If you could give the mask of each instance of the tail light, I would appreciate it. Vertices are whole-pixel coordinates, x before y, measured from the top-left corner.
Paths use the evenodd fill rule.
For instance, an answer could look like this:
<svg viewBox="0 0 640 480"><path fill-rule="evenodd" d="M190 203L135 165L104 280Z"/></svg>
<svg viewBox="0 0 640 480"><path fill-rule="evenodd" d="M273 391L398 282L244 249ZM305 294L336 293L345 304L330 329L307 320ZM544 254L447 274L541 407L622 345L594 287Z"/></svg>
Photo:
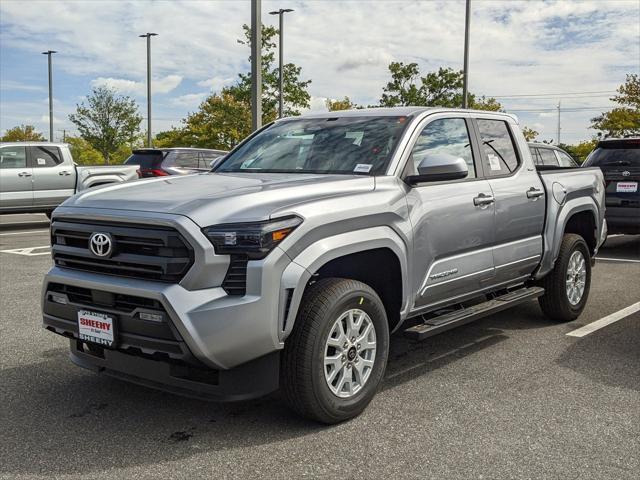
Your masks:
<svg viewBox="0 0 640 480"><path fill-rule="evenodd" d="M161 169L141 169L137 172L139 172L139 177L142 178L154 177L163 176L168 176L169 174L165 171Z"/></svg>

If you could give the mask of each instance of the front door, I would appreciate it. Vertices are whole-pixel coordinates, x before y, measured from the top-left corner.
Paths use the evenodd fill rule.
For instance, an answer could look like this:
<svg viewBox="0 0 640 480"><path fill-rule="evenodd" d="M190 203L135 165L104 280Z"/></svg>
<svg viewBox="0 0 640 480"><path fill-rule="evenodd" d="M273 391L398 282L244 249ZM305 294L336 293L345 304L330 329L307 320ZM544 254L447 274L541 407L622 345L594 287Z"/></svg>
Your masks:
<svg viewBox="0 0 640 480"><path fill-rule="evenodd" d="M428 182L415 186L408 191L407 196L414 237L413 258L413 283L415 295L414 310L427 309L482 289L493 276L494 263L492 253L492 245L494 238L494 208L489 183L483 177L478 148L471 142L469 119L461 118L436 118L425 126L416 140L405 173L414 175L418 169L413 159L423 156L414 154L429 151L435 154L448 154L463 158L468 166L469 173L466 179L450 181Z"/></svg>
<svg viewBox="0 0 640 480"><path fill-rule="evenodd" d="M29 147L31 159L31 163L33 167L33 185L34 205L39 206L56 206L75 193L75 168L71 165L65 164L59 147L43 145Z"/></svg>
<svg viewBox="0 0 640 480"><path fill-rule="evenodd" d="M33 206L32 175L33 177L32 168L27 166L26 146L7 145L0 147L0 209L8 209L20 207L27 208Z"/></svg>

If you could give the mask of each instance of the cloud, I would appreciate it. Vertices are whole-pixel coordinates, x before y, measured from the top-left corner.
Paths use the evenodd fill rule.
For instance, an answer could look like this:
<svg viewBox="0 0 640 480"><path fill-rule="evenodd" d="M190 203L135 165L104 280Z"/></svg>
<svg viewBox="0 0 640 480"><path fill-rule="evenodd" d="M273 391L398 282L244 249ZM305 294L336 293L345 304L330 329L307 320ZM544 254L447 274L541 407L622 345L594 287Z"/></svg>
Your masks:
<svg viewBox="0 0 640 480"><path fill-rule="evenodd" d="M141 96L145 94L147 89L146 82L139 82L131 80L118 78L110 78L100 77L91 81L92 88L106 87L114 90L122 94L131 94ZM182 77L178 75L169 75L163 78L152 79L152 93L157 93L166 94L178 87L182 80Z"/></svg>
<svg viewBox="0 0 640 480"><path fill-rule="evenodd" d="M203 92L199 93L194 93L182 95L178 97L171 99L171 104L182 107L190 108L194 108L198 106L209 94L209 92Z"/></svg>
<svg viewBox="0 0 640 480"><path fill-rule="evenodd" d="M11 90L15 91L38 92L44 91L45 89L43 86L26 84L20 82L8 80L3 80L0 84L0 90L12 91Z"/></svg>
<svg viewBox="0 0 640 480"><path fill-rule="evenodd" d="M226 77L228 78L220 77L213 77L208 79L197 82L197 85L203 87L207 87L213 92L218 92L224 87L233 83L237 79L234 77Z"/></svg>

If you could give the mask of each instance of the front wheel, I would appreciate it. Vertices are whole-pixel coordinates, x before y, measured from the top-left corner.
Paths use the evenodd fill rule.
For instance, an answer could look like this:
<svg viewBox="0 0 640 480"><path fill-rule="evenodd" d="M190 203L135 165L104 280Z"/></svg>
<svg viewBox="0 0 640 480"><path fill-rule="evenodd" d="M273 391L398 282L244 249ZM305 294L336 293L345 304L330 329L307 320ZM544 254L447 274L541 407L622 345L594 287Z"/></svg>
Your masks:
<svg viewBox="0 0 640 480"><path fill-rule="evenodd" d="M389 338L388 324L384 307L376 292L364 283L348 279L329 278L322 279L308 287L303 298L293 331L286 341L282 359L281 378L281 389L285 402L293 409L305 417L329 424L337 423L354 417L363 411L374 396L383 377L388 356Z"/></svg>
<svg viewBox="0 0 640 480"><path fill-rule="evenodd" d="M576 234L566 234L563 238L554 269L541 281L546 293L539 298L539 303L545 315L554 320L564 322L573 320L581 314L586 304L590 288L591 272L590 253L587 245L583 238Z"/></svg>

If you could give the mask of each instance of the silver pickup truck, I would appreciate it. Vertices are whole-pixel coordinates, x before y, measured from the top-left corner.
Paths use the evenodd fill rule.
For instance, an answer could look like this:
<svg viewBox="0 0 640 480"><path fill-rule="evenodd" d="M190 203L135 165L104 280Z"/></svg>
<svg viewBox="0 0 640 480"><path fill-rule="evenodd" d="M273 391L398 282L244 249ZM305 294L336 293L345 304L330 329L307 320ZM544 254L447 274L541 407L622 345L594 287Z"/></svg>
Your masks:
<svg viewBox="0 0 640 480"><path fill-rule="evenodd" d="M0 145L0 213L36 213L40 212L48 214L61 203L75 193L92 187L114 183L120 183L138 178L136 165L92 166L75 166L68 145L64 143L33 142L2 143Z"/></svg>
<svg viewBox="0 0 640 480"><path fill-rule="evenodd" d="M417 341L537 297L543 312L556 322L576 319L588 298L593 258L606 234L603 175L599 169L544 167L538 172L516 120L507 114L481 111L407 107L325 113L282 119L263 128L234 149L212 173L150 180L133 188L126 185L75 195L54 212L51 230L54 266L43 281L43 327L70 339L71 359L77 365L142 385L196 397L231 400L260 396L280 388L285 401L296 411L320 422L335 423L358 415L372 399L385 375L390 333L400 330Z"/></svg>

